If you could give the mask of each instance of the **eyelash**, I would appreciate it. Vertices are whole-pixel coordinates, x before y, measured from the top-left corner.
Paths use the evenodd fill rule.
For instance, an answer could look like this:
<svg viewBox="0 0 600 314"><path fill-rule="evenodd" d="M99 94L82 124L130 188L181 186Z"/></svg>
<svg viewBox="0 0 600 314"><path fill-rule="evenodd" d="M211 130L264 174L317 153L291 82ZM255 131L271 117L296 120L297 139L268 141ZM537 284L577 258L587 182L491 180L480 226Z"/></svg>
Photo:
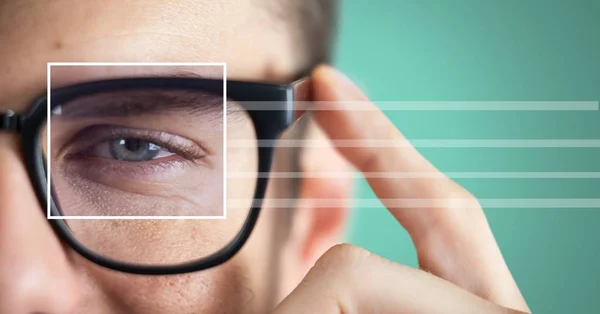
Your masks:
<svg viewBox="0 0 600 314"><path fill-rule="evenodd" d="M189 140L182 137L164 132L135 129L111 125L96 125L89 126L78 132L66 147L68 147L68 151L65 155L66 158L73 158L87 156L89 151L98 145L114 140L123 138L150 142L163 148L183 159L190 161L200 159L206 156L206 151L197 144ZM86 144L79 144L78 141L84 139ZM140 163L148 163L154 161L145 161Z"/></svg>

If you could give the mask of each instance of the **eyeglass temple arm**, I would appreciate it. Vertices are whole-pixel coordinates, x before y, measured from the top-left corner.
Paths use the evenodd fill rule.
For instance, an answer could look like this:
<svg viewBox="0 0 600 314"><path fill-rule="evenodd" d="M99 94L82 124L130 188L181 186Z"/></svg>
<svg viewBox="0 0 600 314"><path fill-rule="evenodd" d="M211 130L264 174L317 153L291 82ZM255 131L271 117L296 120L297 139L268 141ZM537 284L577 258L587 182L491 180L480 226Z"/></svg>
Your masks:
<svg viewBox="0 0 600 314"><path fill-rule="evenodd" d="M291 85L293 90L294 110L294 116L293 121L296 121L302 117L306 112L310 103L313 99L312 90L312 84L310 76L306 76L295 81Z"/></svg>

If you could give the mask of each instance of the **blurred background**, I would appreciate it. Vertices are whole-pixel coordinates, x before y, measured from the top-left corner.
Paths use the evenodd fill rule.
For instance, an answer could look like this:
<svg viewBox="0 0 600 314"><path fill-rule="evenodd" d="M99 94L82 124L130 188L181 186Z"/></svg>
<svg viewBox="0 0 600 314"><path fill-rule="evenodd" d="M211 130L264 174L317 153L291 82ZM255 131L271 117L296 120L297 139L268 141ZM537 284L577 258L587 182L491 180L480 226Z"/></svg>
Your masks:
<svg viewBox="0 0 600 314"><path fill-rule="evenodd" d="M443 172L464 174L458 181L483 201L490 223L508 264L534 313L600 313L600 112L596 109L600 96L600 0L576 1L514 0L492 1L463 0L412 1L380 0L376 1L344 1L335 64L363 87L371 99L385 101L500 101L514 102L537 101L540 107L557 106L555 110L449 111L391 111L385 112L409 139L469 139L560 140L567 146L573 146L576 140L591 140L578 147L537 147L451 148L418 148ZM347 239L376 253L405 264L417 266L416 254L408 236L385 209L381 208L355 208ZM373 193L362 179L357 185L357 198L373 198ZM522 199L535 199L529 208L519 208ZM542 172L551 178L538 178L531 172ZM483 173L482 178L468 178L475 173ZM510 172L521 178L505 178ZM500 200L490 206L484 200ZM502 206L507 202L513 202L514 206Z"/></svg>

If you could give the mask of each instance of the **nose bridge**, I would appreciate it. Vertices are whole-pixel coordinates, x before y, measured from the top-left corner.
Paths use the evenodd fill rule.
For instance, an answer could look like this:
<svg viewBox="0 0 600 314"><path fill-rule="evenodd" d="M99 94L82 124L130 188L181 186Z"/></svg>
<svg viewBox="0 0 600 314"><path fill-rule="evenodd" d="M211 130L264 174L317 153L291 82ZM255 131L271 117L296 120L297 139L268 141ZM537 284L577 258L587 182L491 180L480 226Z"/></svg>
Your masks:
<svg viewBox="0 0 600 314"><path fill-rule="evenodd" d="M74 273L62 244L56 236L46 218L36 197L20 152L19 139L6 131L18 131L17 114L9 116L3 112L3 127L0 131L0 296L0 314L9 313L19 314L40 313L69 313L74 305L77 292Z"/></svg>

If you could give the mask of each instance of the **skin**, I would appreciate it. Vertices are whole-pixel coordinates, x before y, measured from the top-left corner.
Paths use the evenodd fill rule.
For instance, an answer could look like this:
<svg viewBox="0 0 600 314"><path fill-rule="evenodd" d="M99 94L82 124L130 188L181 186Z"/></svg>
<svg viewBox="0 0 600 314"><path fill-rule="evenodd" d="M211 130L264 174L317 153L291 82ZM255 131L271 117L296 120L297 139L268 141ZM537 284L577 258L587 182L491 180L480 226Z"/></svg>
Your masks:
<svg viewBox="0 0 600 314"><path fill-rule="evenodd" d="M329 250L321 257L299 285L277 308L273 313L523 313L529 310L502 256L480 206L470 193L448 178L437 180L406 180L395 178L369 178L368 183L393 216L409 233L415 245L421 269L413 269L384 259L359 248L347 245L338 245ZM371 104L362 92L342 74L324 65L313 72L316 99L327 102L329 111L318 107L313 113L316 120L331 140L351 139L364 141L374 139L401 142L407 140L375 105ZM337 147L338 151L362 173L387 172L410 172L441 174L413 147L404 147L384 149L357 146L353 147ZM425 207L396 206L389 199L412 199L429 200ZM349 108L359 100L369 111L354 111Z"/></svg>
<svg viewBox="0 0 600 314"><path fill-rule="evenodd" d="M302 278L310 266L333 242L341 232L345 216L343 208L336 210L322 236L309 238L310 228L296 232L288 242L286 253L277 254L283 246L281 242L285 235L275 222L281 222L281 211L268 211L268 204L250 240L236 258L221 267L197 273L177 276L145 277L112 272L90 263L71 251L54 235L35 197L20 155L18 135L1 132L0 137L0 290L0 313L265 313ZM0 8L0 40L5 48L0 50L0 110L26 111L32 100L46 89L46 62L74 61L165 62L228 62L228 77L244 80L287 82L300 71L299 57L288 33L272 25L278 23L260 1L229 1L225 4L208 1L65 1L19 1L1 1ZM55 75L54 87L85 81L132 75L150 75L165 74L164 70L132 69L96 69L72 69ZM166 256L159 250L142 250L97 240L90 232L85 243L97 250L118 256L138 252L135 256L155 259L185 258L185 254ZM306 183L312 187L323 186L319 191L333 196L332 189L349 196L350 183L315 180ZM170 228L169 234L156 233L143 239L160 244L180 243L182 237ZM312 208L299 208L297 221L307 227L320 218L319 214L307 214ZM320 151L332 156L332 169L343 169L344 165L332 150ZM125 222L107 224L117 231L130 230ZM167 230L155 226L169 224L162 222L146 222L146 229ZM214 246L231 238L231 234L212 238ZM248 194L238 188L230 188L233 196ZM81 221L77 230L92 230ZM305 188L306 198L318 196ZM312 253L304 255L303 248L310 248ZM108 228L96 225L95 230L104 230ZM268 197L276 196L269 187ZM189 250L190 254L198 255L199 251ZM278 168L286 161L276 161ZM239 182L238 186L252 187ZM211 76L203 69L203 75Z"/></svg>
<svg viewBox="0 0 600 314"><path fill-rule="evenodd" d="M411 235L416 246L422 271L398 265L351 246L332 246L339 241L347 215L345 202L351 195L351 181L319 177L318 172L348 172L348 162L363 172L405 171L418 172L438 171L413 149L393 149L312 147L304 150L300 161L305 177L301 182L298 205L290 227L280 228L282 210L266 210L248 243L234 259L218 268L186 275L149 277L130 275L109 271L90 263L71 251L52 231L36 199L20 154L18 136L0 132L0 298L0 314L62 313L267 313L276 305L275 313L356 313L507 312L506 308L524 311L528 309L501 255L481 209L477 206L449 211L447 204L440 200L427 209L400 209L389 206L390 212ZM47 61L187 62L227 62L229 78L259 81L288 82L302 67L292 36L276 23L286 23L272 18L262 1L238 0L225 3L213 1L22 1L5 1L0 4L0 39L8 49L0 49L0 110L26 111L32 100L45 89ZM365 112L316 110L308 136L315 139L403 139L401 133L377 110ZM469 193L448 179L433 181L385 179L370 179L369 183L380 198L462 198L477 203ZM315 98L328 101L367 100L354 85L333 69L323 66L314 72ZM122 74L97 69L61 75L62 84L116 77ZM152 240L177 242L190 234L159 233ZM324 208L315 198L334 198L342 200L340 206ZM269 187L267 197L282 197L276 180ZM277 152L274 168L284 171L286 161ZM159 223L149 222L146 230L169 230ZM231 188L234 193L245 194L240 184ZM155 258L173 258L157 252ZM211 241L222 241L222 237L215 236ZM112 245L103 249L118 250Z"/></svg>

